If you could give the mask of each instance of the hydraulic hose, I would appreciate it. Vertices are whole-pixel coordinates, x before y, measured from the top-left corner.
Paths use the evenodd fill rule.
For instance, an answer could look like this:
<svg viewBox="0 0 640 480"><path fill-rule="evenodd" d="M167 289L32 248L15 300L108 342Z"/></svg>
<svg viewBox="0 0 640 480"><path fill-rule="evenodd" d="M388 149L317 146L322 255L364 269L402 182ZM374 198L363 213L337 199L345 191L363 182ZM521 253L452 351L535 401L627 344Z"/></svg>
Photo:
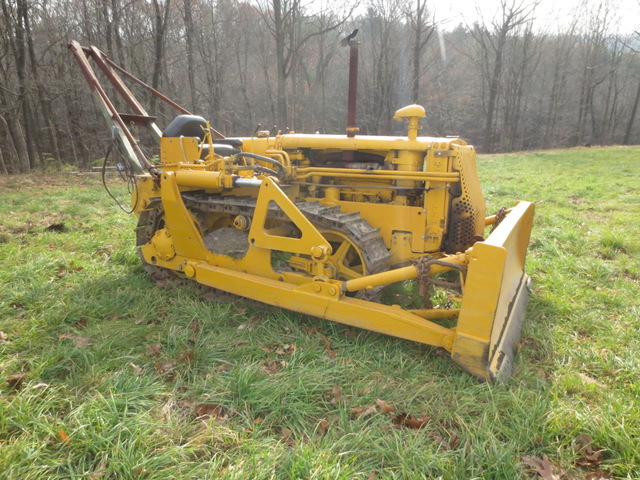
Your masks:
<svg viewBox="0 0 640 480"><path fill-rule="evenodd" d="M272 170L265 167L261 167L269 173L273 172L277 178L282 179L286 174L286 170L283 164L278 161L274 159L256 154L246 152L242 152L235 155L238 157L242 157L251 158L258 161L267 163L276 167L277 172Z"/></svg>

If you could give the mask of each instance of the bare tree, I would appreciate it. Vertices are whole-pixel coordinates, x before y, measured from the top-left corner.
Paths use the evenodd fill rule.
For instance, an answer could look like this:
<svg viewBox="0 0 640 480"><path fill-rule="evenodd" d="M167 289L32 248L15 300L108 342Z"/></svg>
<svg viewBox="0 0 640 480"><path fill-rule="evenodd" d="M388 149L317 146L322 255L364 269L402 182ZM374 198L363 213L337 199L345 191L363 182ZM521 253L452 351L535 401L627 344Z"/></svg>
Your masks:
<svg viewBox="0 0 640 480"><path fill-rule="evenodd" d="M194 44L194 38L196 35L192 12L193 8L193 0L183 0L184 12L185 36L188 80L190 92L190 107L192 111L196 111L197 99L195 77Z"/></svg>
<svg viewBox="0 0 640 480"><path fill-rule="evenodd" d="M517 36L510 40L507 51L509 61L506 66L503 85L504 97L502 112L503 121L500 130L500 151L506 151L522 149L525 143L526 134L525 127L526 127L528 92L542 52L541 47L543 35L536 34L533 30L533 25L529 22L524 25Z"/></svg>
<svg viewBox="0 0 640 480"><path fill-rule="evenodd" d="M612 24L614 11L612 6L607 0L603 0L591 9L587 1L585 0L582 8L586 12L585 23L582 28L581 40L578 46L579 56L582 67L579 88L579 102L575 136L577 144L598 142L598 126L596 118L596 110L595 101L596 91L605 81L611 72L608 64L610 60L609 41L609 32Z"/></svg>
<svg viewBox="0 0 640 480"><path fill-rule="evenodd" d="M165 60L165 39L167 28L171 3L171 0L166 0L162 4L160 0L152 0L154 12L153 32L154 52L152 83L152 87L157 90L160 86L160 81ZM156 108L157 100L155 96L151 96L151 112L158 113Z"/></svg>
<svg viewBox="0 0 640 480"><path fill-rule="evenodd" d="M362 20L363 26L365 53L363 60L364 105L365 109L364 125L365 131L372 133L390 133L392 128L391 119L396 108L396 94L399 87L399 59L404 57L399 52L407 46L401 42L402 32L402 12L399 1L370 0L366 16Z"/></svg>
<svg viewBox="0 0 640 480"><path fill-rule="evenodd" d="M414 103L420 103L420 80L422 76L422 60L424 52L431 39L436 30L437 22L434 15L427 9L427 0L412 0L403 7L410 33L411 45L412 73L411 72L412 99Z"/></svg>
<svg viewBox="0 0 640 480"><path fill-rule="evenodd" d="M337 10L337 6L330 3L326 5L322 3L312 5L315 11L311 11L311 3L306 4L299 0L269 0L260 3L260 9L266 24L273 36L275 43L277 78L277 91L276 95L277 115L276 119L279 125L283 127L287 125L289 119L286 90L286 84L298 62L299 56L303 54L303 47L313 38L337 29L346 22L357 5L355 1L351 8L339 16L334 17L335 21L320 27L321 23L316 21L319 16L326 15L327 11Z"/></svg>
<svg viewBox="0 0 640 480"><path fill-rule="evenodd" d="M488 75L488 96L486 101L485 126L483 149L486 153L492 151L495 134L494 123L500 85L503 73L505 48L510 35L520 27L532 21L534 12L539 2L538 0L501 0L498 14L487 24L477 23L471 33L479 46L485 69Z"/></svg>
<svg viewBox="0 0 640 480"><path fill-rule="evenodd" d="M638 111L638 107L640 103L640 74L637 83L637 87L631 111L626 127L623 142L624 145L629 145L634 124ZM640 30L636 30L631 38L635 38L636 42L640 43ZM633 48L629 49L634 53L636 57L640 57L640 50ZM640 0L637 5L640 7Z"/></svg>
<svg viewBox="0 0 640 480"><path fill-rule="evenodd" d="M550 40L551 44L547 56L547 60L550 66L552 79L550 89L543 93L548 100L547 110L544 119L544 129L542 147L546 148L557 145L557 141L562 138L558 133L559 116L566 111L570 99L569 92L570 70L571 66L570 57L576 41L576 35L577 21L575 15L569 26L562 32L558 31Z"/></svg>

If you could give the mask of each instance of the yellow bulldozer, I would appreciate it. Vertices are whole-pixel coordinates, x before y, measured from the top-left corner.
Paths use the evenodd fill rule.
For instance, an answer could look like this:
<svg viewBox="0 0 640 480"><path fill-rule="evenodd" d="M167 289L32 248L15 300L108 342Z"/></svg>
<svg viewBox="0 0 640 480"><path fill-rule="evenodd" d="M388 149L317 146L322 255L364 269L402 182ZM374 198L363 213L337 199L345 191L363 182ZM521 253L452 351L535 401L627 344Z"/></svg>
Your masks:
<svg viewBox="0 0 640 480"><path fill-rule="evenodd" d="M123 169L135 183L130 205L138 218L137 248L145 268L156 281L180 278L271 305L416 342L443 348L461 368L485 381L500 382L509 378L528 298L529 278L523 270L534 214L534 204L524 201L488 217L477 173L474 148L458 137L434 138L419 135L420 119L426 115L422 106L410 105L397 111L394 118L407 124L406 136L360 136L351 122L345 135L307 134L257 131L250 137L226 138L201 117L191 114L118 66L96 47L84 47L74 41L68 44L110 126L126 164ZM178 109L179 114L162 132L124 83L124 76ZM131 131L131 125L147 127L159 145L159 163L150 164ZM93 60L133 113L118 114L89 61Z"/></svg>

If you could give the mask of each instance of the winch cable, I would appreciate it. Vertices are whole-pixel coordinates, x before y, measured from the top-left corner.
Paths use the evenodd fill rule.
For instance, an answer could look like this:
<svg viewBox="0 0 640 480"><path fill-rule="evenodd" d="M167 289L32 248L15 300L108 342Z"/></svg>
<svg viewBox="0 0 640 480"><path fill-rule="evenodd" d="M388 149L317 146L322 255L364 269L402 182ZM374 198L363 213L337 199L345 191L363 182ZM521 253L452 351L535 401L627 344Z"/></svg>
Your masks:
<svg viewBox="0 0 640 480"><path fill-rule="evenodd" d="M126 182L129 193L135 192L135 201L132 202L131 210L125 209L120 200L115 197L110 190L106 182L106 169L109 158L115 144L117 150L122 159L126 162L126 158L119 147L117 138L113 137L106 151L102 167L101 176L103 185L107 193L115 202L121 210L127 214L134 213L138 198L138 185L137 180L130 168L127 168L126 164L115 163L116 168Z"/></svg>

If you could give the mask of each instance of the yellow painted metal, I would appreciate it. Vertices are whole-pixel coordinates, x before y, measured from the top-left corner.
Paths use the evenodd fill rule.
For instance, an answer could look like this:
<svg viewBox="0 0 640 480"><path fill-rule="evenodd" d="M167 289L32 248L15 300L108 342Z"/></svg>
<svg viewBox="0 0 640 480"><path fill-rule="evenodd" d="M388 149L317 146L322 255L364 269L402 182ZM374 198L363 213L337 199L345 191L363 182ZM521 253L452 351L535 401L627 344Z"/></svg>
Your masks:
<svg viewBox="0 0 640 480"><path fill-rule="evenodd" d="M484 226L494 219L485 217L484 202L477 177L474 150L459 139L418 137L419 121L425 110L411 106L397 112L395 117L409 121L407 137L330 136L293 134L242 139L244 151L269 157L283 164L286 175L280 182L249 169L242 169L234 157L201 159L197 138L162 138L161 143L163 171L157 181L147 177L140 183L138 197L132 200L138 212L162 206L164 224L139 251L147 262L178 272L203 284L269 304L398 337L449 349L455 362L481 379L499 381L510 367L513 339L522 320L528 278L524 273L524 263L533 215L533 205L523 201L512 210L486 241L473 244L470 237L483 234ZM431 264L430 275L461 268L464 291L460 307L410 310L349 297L356 292L417 278L419 271L410 262L427 254L450 265ZM296 205L297 201L317 202L326 206L338 206L346 214L356 212L377 230L391 256L386 265L392 269L371 275L366 269L363 254L344 231L319 230ZM217 198L249 198L256 201L252 213L190 213L181 194L191 190L201 190ZM240 258L213 252L206 228L228 228L246 236L246 252ZM380 159L378 169L322 167L311 160L326 155L336 159L345 150ZM445 240L462 228L462 248L445 251ZM286 252L289 270L274 268L272 253ZM351 268L345 259L352 248L360 257L357 268ZM253 179L239 187L235 183L243 175ZM440 325L439 321L455 324L450 329ZM462 221L462 227L451 222L452 217Z"/></svg>
<svg viewBox="0 0 640 480"><path fill-rule="evenodd" d="M192 163L199 160L199 150L198 139L194 137L164 137L160 139L160 156L162 164L167 164L180 162L187 163Z"/></svg>
<svg viewBox="0 0 640 480"><path fill-rule="evenodd" d="M200 260L206 260L209 254L203 242L202 237L189 212L184 204L174 172L164 172L161 176L161 195L165 218L166 229L169 231L175 250L178 255Z"/></svg>
<svg viewBox="0 0 640 480"><path fill-rule="evenodd" d="M351 292L367 289L416 278L418 276L418 272L415 266L411 265L406 267L394 269L389 271L353 279L344 283L343 287L344 291ZM468 261L468 257L466 253L444 257L441 260L452 265L465 266ZM453 267L435 264L431 266L430 273L435 274L451 270Z"/></svg>
<svg viewBox="0 0 640 480"><path fill-rule="evenodd" d="M524 271L525 258L534 215L534 205L529 202L520 202L485 242L476 243L470 254L466 284L452 352L452 359L466 370L475 375L488 381L498 381L510 371L514 344L518 337L524 316L528 278Z"/></svg>
<svg viewBox="0 0 640 480"><path fill-rule="evenodd" d="M417 138L418 130L420 129L419 120L425 116L425 110L422 106L413 104L402 108L395 112L394 120L404 120L408 121L408 137L411 141Z"/></svg>
<svg viewBox="0 0 640 480"><path fill-rule="evenodd" d="M409 312L422 318L430 320L447 319L453 319L458 318L460 313L460 309L448 309L442 308L440 309L428 309L412 310L408 310Z"/></svg>
<svg viewBox="0 0 640 480"><path fill-rule="evenodd" d="M466 204L467 208L461 208L462 212L456 212L460 215L465 216L474 216L473 221L473 227L475 235L482 236L484 231L484 221L486 213L486 207L477 172L475 151L453 143L452 150L456 153L453 157L453 169L460 172L461 182L460 180L461 193L460 197L453 201L451 209L455 212L459 207Z"/></svg>
<svg viewBox="0 0 640 480"><path fill-rule="evenodd" d="M232 185L232 178L219 171L209 171L187 170L181 169L174 172L177 185L185 187L192 187L201 189L205 189L211 192L218 192L222 191L224 187L230 188Z"/></svg>
<svg viewBox="0 0 640 480"><path fill-rule="evenodd" d="M414 255L412 250L413 236L413 232L398 230L392 232L389 250L392 256L390 259L390 265L396 265L405 263L413 259Z"/></svg>
<svg viewBox="0 0 640 480"><path fill-rule="evenodd" d="M427 186L428 190L424 199L424 207L426 211L426 226L424 236L424 244L423 251L431 252L440 250L447 226L446 221L448 217L449 193L446 182L440 181L430 181ZM440 173L444 173L450 170L450 150L438 150L430 149L427 153L425 161L425 170L429 172Z"/></svg>
<svg viewBox="0 0 640 480"><path fill-rule="evenodd" d="M214 144L212 132L224 140L207 122L200 132L178 121L172 137L163 137L151 118L144 114L154 139L159 140L161 166L150 165L94 75L81 46L73 41L70 46L110 125L118 117L116 133L139 181L130 202L140 219L138 235L139 251L146 262L207 285L269 304L406 339L446 348L461 367L484 380L499 381L508 375L526 303L528 278L523 269L534 215L534 204L521 202L509 212L485 241L476 242L484 233L485 226L497 222L498 216L486 217L485 204L477 174L474 149L461 139L418 136L425 111L421 105L410 105L395 112L394 119L407 122L407 136L325 135L279 134L273 137L264 131L251 138L225 139L225 145ZM436 308L409 310L350 297L359 292L361 298L373 298L378 287L422 276L421 287L434 280L425 276L457 270L461 280L461 308ZM145 113L124 82L103 70L136 113ZM238 257L227 251L222 236L233 247L240 246ZM105 63L98 49L90 47L94 60ZM284 269L276 265L282 252L288 258ZM275 167L277 180L264 175ZM223 156L241 147L242 154ZM446 329L436 322L456 325Z"/></svg>
<svg viewBox="0 0 640 480"><path fill-rule="evenodd" d="M157 255L164 261L169 261L176 256L175 246L171 237L170 232L166 229L161 229L156 232L151 240L151 243L153 246Z"/></svg>
<svg viewBox="0 0 640 480"><path fill-rule="evenodd" d="M131 203L132 210L137 214L142 211L150 208L152 201L150 199L160 197L160 192L158 184L153 179L150 175L143 176L137 177L137 187L132 194Z"/></svg>
<svg viewBox="0 0 640 480"><path fill-rule="evenodd" d="M261 302L353 326L366 329L393 336L432 345L445 347L450 344L454 333L452 329L445 328L405 311L398 307L388 306L341 296L338 284L324 282L313 282L296 286L241 272L234 272L204 264L193 264L196 271L195 279L200 283L217 288L222 285L226 291L251 298Z"/></svg>
<svg viewBox="0 0 640 480"><path fill-rule="evenodd" d="M330 205L339 205L342 211L349 213L354 212L359 212L361 216L367 220L373 227L380 229L380 235L384 240L386 245L390 248L394 231L410 232L411 236L411 251L413 252L412 259L424 253L424 239L425 211L423 207L398 206L392 204L345 201L339 202L331 202ZM392 218L393 222L388 221Z"/></svg>
<svg viewBox="0 0 640 480"><path fill-rule="evenodd" d="M327 168L314 167L312 168L300 168L296 170L296 180L303 180L316 175L332 177L347 178L372 179L378 180L382 179L393 180L408 180L424 182L425 181L431 181L454 182L459 181L460 177L458 173L454 172L423 172L412 170L370 170ZM402 164L416 165L415 157L410 156L408 161Z"/></svg>
<svg viewBox="0 0 640 480"><path fill-rule="evenodd" d="M256 247L301 254L310 254L318 260L322 260L331 254L331 247L327 240L323 237L308 219L297 209L295 205L284 193L272 179L264 179L260 188L257 205L254 212L254 216L249 234L249 243ZM265 226L267 220L268 210L272 202L279 207L286 216L301 232L300 238L294 238L271 234Z"/></svg>

